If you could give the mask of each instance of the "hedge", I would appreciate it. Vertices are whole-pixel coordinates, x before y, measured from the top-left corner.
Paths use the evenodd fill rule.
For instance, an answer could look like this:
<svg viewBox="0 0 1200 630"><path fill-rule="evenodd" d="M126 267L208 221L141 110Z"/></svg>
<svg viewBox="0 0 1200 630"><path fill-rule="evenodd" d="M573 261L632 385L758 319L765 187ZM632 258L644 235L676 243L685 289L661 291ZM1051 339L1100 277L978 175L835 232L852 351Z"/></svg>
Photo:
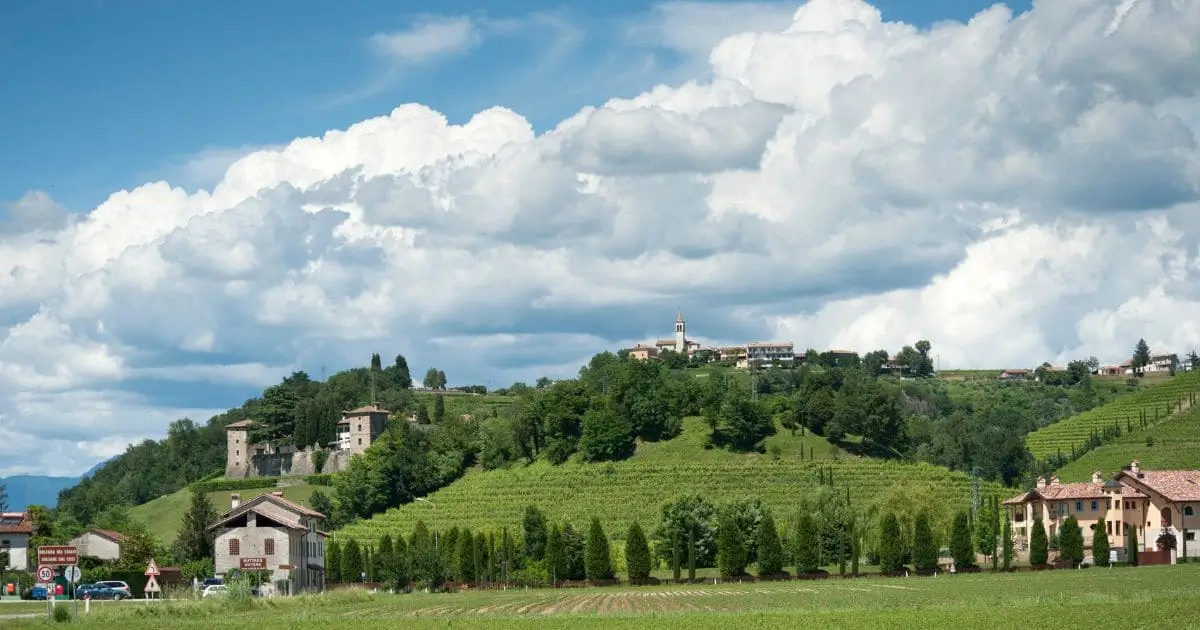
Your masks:
<svg viewBox="0 0 1200 630"><path fill-rule="evenodd" d="M221 479L191 483L191 489L206 492L229 491L257 489L275 487L281 478L275 477L257 477L244 479ZM302 477L303 482L309 485L332 486L332 474L317 474Z"/></svg>

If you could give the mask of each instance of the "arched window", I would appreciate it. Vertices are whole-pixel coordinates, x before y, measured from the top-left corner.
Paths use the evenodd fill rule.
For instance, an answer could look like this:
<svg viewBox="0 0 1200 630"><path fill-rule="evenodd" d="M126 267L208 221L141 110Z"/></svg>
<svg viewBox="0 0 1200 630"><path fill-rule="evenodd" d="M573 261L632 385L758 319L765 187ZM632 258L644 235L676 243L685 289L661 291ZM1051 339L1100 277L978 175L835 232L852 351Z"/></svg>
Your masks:
<svg viewBox="0 0 1200 630"><path fill-rule="evenodd" d="M1172 526L1172 513L1169 507L1165 507L1161 509L1161 518L1163 528L1168 528Z"/></svg>
<svg viewBox="0 0 1200 630"><path fill-rule="evenodd" d="M1190 506L1185 506L1183 510L1183 514L1186 516L1193 516L1194 512L1193 507L1189 505Z"/></svg>

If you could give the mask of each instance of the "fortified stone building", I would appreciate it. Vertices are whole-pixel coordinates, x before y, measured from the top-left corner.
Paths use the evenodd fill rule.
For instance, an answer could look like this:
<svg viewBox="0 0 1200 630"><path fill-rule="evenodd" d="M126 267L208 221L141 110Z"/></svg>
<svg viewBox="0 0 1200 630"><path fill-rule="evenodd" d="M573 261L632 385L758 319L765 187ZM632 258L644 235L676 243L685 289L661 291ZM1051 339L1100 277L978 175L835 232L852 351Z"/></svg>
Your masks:
<svg viewBox="0 0 1200 630"><path fill-rule="evenodd" d="M249 432L254 420L244 420L227 425L227 451L225 477L231 479L340 472L346 469L353 455L362 454L385 431L390 412L374 405L368 405L343 413L337 427L335 441L324 447L314 444L299 449L293 444L250 443ZM314 455L320 451L327 453L327 458L321 470L315 470Z"/></svg>

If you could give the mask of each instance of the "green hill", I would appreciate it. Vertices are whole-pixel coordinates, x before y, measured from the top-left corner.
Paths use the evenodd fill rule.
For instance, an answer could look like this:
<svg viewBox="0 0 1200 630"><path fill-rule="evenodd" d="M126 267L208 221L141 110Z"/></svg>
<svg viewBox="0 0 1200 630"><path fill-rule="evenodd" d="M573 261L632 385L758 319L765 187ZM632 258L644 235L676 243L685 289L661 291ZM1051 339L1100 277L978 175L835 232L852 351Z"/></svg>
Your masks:
<svg viewBox="0 0 1200 630"><path fill-rule="evenodd" d="M1143 390L1121 398L1111 403L1065 419L1031 433L1026 437L1026 444L1035 458L1041 460L1060 453L1070 455L1073 449L1082 448L1091 436L1116 426L1126 433L1131 428L1140 429L1143 421L1147 423L1156 423L1166 419L1169 415L1190 404L1191 397L1200 392L1200 371L1192 371L1148 386Z"/></svg>
<svg viewBox="0 0 1200 630"><path fill-rule="evenodd" d="M1168 420L1139 432L1123 435L1115 442L1097 448L1056 472L1065 481L1087 481L1095 470L1106 476L1113 474L1137 458L1145 469L1194 469L1200 465L1200 405L1174 415Z"/></svg>
<svg viewBox="0 0 1200 630"><path fill-rule="evenodd" d="M570 462L556 467L543 462L503 470L475 471L429 496L429 502L410 503L337 531L336 539L354 538L373 543L384 533L410 533L417 520L424 520L430 527L519 528L525 506L535 504L554 520L567 520L581 527L593 516L599 517L610 536L620 539L633 519L649 529L657 523L662 505L682 494L697 493L716 503L756 496L781 515L790 513L818 484L818 468L832 470L834 486L848 489L855 504L867 503L902 482L927 483L945 495L937 509L964 506L970 495L970 477L928 464L906 464L849 456L815 435L793 436L784 430L767 440L768 454L740 454L703 447L708 428L697 418L687 418L682 435L670 441L641 444L633 458L611 463ZM999 490L996 484L984 484L986 490Z"/></svg>
<svg viewBox="0 0 1200 630"><path fill-rule="evenodd" d="M460 417L467 414L477 417L490 417L493 411L497 413L516 402L516 396L489 394L475 394L450 390L442 393L447 416L452 417ZM437 393L421 390L415 390L413 394L417 401L426 405L428 411L431 415L434 409Z"/></svg>
<svg viewBox="0 0 1200 630"><path fill-rule="evenodd" d="M165 495L129 509L129 517L146 525L150 533L167 546L171 545L175 540L183 518L190 504L190 490L185 488L171 494ZM239 493L243 502L263 494L280 489L273 486L268 486L264 488L209 492L208 496L219 514L229 510L232 492ZM331 492L332 488L303 484L299 484L281 488L285 498L307 505L314 490L321 489L327 494Z"/></svg>

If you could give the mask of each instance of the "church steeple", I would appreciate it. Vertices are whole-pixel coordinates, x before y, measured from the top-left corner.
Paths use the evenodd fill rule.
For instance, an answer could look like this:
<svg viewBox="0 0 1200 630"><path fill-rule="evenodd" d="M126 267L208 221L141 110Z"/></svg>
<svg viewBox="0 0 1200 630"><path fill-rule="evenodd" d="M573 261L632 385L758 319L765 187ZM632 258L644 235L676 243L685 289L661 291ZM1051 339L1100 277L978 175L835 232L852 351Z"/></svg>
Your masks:
<svg viewBox="0 0 1200 630"><path fill-rule="evenodd" d="M685 333L685 323L681 309L679 309L675 326L675 352L686 353L687 347Z"/></svg>

